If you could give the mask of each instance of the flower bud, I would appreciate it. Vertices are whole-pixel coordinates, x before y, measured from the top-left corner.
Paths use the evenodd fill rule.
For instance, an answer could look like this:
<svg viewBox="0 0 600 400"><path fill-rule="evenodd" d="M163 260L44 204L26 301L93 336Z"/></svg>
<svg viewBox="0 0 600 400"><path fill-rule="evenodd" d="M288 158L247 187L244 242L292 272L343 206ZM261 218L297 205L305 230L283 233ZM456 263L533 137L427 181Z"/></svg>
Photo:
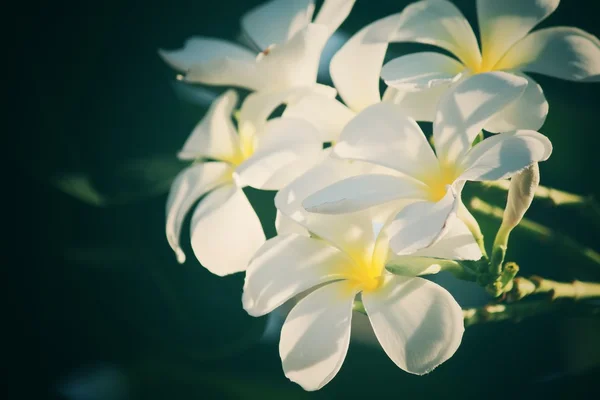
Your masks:
<svg viewBox="0 0 600 400"><path fill-rule="evenodd" d="M511 229L518 225L521 220L533 201L534 196L539 184L540 179L538 163L534 163L511 178L508 194L507 204L504 212L502 225Z"/></svg>

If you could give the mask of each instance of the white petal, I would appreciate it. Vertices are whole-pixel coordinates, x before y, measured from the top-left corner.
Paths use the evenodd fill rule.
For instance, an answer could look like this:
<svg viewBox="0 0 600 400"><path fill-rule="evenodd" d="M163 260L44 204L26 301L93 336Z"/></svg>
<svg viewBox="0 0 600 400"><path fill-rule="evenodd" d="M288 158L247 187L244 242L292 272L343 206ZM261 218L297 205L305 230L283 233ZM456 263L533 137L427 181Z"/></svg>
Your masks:
<svg viewBox="0 0 600 400"><path fill-rule="evenodd" d="M346 125L339 141L334 148L334 154L339 157L349 159L362 160L387 167L414 176L420 176L426 168L437 167L437 160L425 136L416 122L403 114L402 110L396 105L388 103L380 103L369 107L360 113Z"/></svg>
<svg viewBox="0 0 600 400"><path fill-rule="evenodd" d="M258 189L269 190L278 190L285 186L317 163L322 153L322 143L318 133L309 122L300 119L288 118L276 118L268 122L264 133L258 137L257 151L249 158L236 168L234 178L240 186L251 186Z"/></svg>
<svg viewBox="0 0 600 400"><path fill-rule="evenodd" d="M191 226L191 237L193 250L200 263L211 272L217 275L222 276L245 270L251 258L266 240L260 221L242 190L232 185L226 185L215 190L207 195L199 204L192 217Z"/></svg>
<svg viewBox="0 0 600 400"><path fill-rule="evenodd" d="M435 244L446 233L456 213L458 203L457 194L451 187L443 198L436 203L428 201L422 201L411 204L405 207L398 213L393 221L386 228L387 235L390 239L390 247L393 252L399 255L406 255Z"/></svg>
<svg viewBox="0 0 600 400"><path fill-rule="evenodd" d="M331 142L338 141L342 130L345 126L355 115L352 111L336 99L317 95L304 96L301 100L287 106L283 114L284 117L301 118L311 123L320 132L322 142Z"/></svg>
<svg viewBox="0 0 600 400"><path fill-rule="evenodd" d="M433 45L446 49L455 55L467 66L480 65L481 57L477 41L472 29L468 22L457 7L449 1L443 0L426 0L410 4L403 11L401 24L393 36L392 41L401 42L416 42Z"/></svg>
<svg viewBox="0 0 600 400"><path fill-rule="evenodd" d="M238 86L254 90L277 91L296 86L307 86L316 84L317 72L321 53L328 38L328 30L326 26L309 24L286 42L271 48L266 52L260 53L253 61L235 59L230 57L215 58L205 63L194 65L185 77L185 81L216 85Z"/></svg>
<svg viewBox="0 0 600 400"><path fill-rule="evenodd" d="M424 184L410 177L373 174L365 174L344 179L314 193L306 198L301 204L308 212L330 214L342 214L354 212L399 199L422 199L427 189Z"/></svg>
<svg viewBox="0 0 600 400"><path fill-rule="evenodd" d="M197 164L185 169L179 173L172 183L167 201L166 210L166 233L168 241L171 247L175 252L180 263L184 263L186 258L179 244L180 233L184 218L196 201L205 194L216 187L225 183L231 178L232 169L228 164L220 162L210 162L208 163Z"/></svg>
<svg viewBox="0 0 600 400"><path fill-rule="evenodd" d="M527 86L527 80L512 74L501 72L491 72L471 76L446 93L440 100L437 113L433 125L434 140L437 156L443 163L452 164L469 150L473 141L488 120L520 97Z"/></svg>
<svg viewBox="0 0 600 400"><path fill-rule="evenodd" d="M433 52L421 52L407 55L394 59L383 66L381 73L381 77L387 85L403 91L420 91L424 89L428 89L443 83L450 83L456 80L459 75L465 68L461 63L454 59L442 54Z"/></svg>
<svg viewBox="0 0 600 400"><path fill-rule="evenodd" d="M390 102L398 105L406 115L418 121L434 121L438 103L443 94L450 88L450 84L446 83L441 83L430 88L414 92L400 91L391 87L386 88L382 101L385 102Z"/></svg>
<svg viewBox="0 0 600 400"><path fill-rule="evenodd" d="M333 57L330 64L330 75L342 99L354 112L358 112L367 107L380 101L379 78L388 44L387 36L391 36L398 24L400 13L379 20L366 26L348 40L344 45Z"/></svg>
<svg viewBox="0 0 600 400"><path fill-rule="evenodd" d="M487 121L484 127L485 131L497 133L513 131L518 129L539 130L544 123L547 116L549 107L544 95L542 88L531 78L524 74L516 73L516 75L527 79L528 84L522 96Z"/></svg>
<svg viewBox="0 0 600 400"><path fill-rule="evenodd" d="M314 23L324 25L328 27L330 34L333 34L348 16L352 9L356 0L325 0L322 5L317 16L316 17Z"/></svg>
<svg viewBox="0 0 600 400"><path fill-rule="evenodd" d="M285 374L290 380L299 384L306 390L318 390L330 381L338 372L345 358L349 344L353 301L356 293L349 290L345 281L327 284L310 294L300 301L291 311L287 317L282 329L279 350Z"/></svg>
<svg viewBox="0 0 600 400"><path fill-rule="evenodd" d="M550 155L552 151L552 144L546 136L534 131L521 130L516 132L504 133L487 138L472 148L467 154L462 163L463 172L459 179L480 181L505 179L535 162L545 161Z"/></svg>
<svg viewBox="0 0 600 400"><path fill-rule="evenodd" d="M276 212L275 226L278 235L295 234L308 237L311 235L306 228L278 210Z"/></svg>
<svg viewBox="0 0 600 400"><path fill-rule="evenodd" d="M230 162L240 158L240 154L239 139L232 120L232 113L237 101L237 96L234 90L229 90L214 100L206 114L196 126L186 141L182 149L178 154L178 157L183 160L193 160L198 158L205 157Z"/></svg>
<svg viewBox="0 0 600 400"><path fill-rule="evenodd" d="M286 104L295 104L301 101L307 96L317 96L329 99L335 97L336 93L335 89L322 85L313 85L289 88L273 91L261 91L253 93L247 96L241 106L238 120L238 124L240 135L251 137L263 130L268 118L279 105Z"/></svg>
<svg viewBox="0 0 600 400"><path fill-rule="evenodd" d="M514 45L500 61L496 69L519 69L524 71L540 73L558 78L577 81L600 81L600 42L597 37L576 28L568 27L556 27L535 31Z"/></svg>
<svg viewBox="0 0 600 400"><path fill-rule="evenodd" d="M411 256L418 257L432 257L453 260L479 260L483 255L472 234L463 221L458 218L453 218L448 224L448 230L441 236L437 242L426 248L417 251L411 254Z"/></svg>
<svg viewBox="0 0 600 400"><path fill-rule="evenodd" d="M288 41L271 49L268 54L262 53L257 60L257 73L262 80L261 90L278 90L298 86L307 86L316 84L317 74L321 53L329 37L329 33L327 27L323 25L309 24L306 28L298 32Z"/></svg>
<svg viewBox="0 0 600 400"><path fill-rule="evenodd" d="M419 375L426 374L450 358L456 351L461 343L464 327L462 309L450 294L439 285L421 278L407 278L394 276L387 279L380 290L363 294L362 299L376 336L386 353L398 367L407 372Z"/></svg>
<svg viewBox="0 0 600 400"><path fill-rule="evenodd" d="M192 37L185 42L183 48L176 50L159 50L159 54L165 62L178 71L186 73L193 67L212 62L219 59L229 59L247 63L254 63L256 55L250 51L236 44L221 39L202 37Z"/></svg>
<svg viewBox="0 0 600 400"><path fill-rule="evenodd" d="M352 261L343 252L321 240L293 234L271 238L256 253L247 269L244 287L243 300L244 309L251 315L260 316L269 313L289 299L298 294L317 285L334 280L343 278L343 267L351 265Z"/></svg>
<svg viewBox="0 0 600 400"><path fill-rule="evenodd" d="M296 33L306 27L311 21L314 10L314 0L272 0L255 7L244 15L241 20L241 25L245 32L261 50L266 50L270 45L284 43L288 40Z"/></svg>
<svg viewBox="0 0 600 400"><path fill-rule="evenodd" d="M558 6L560 0L537 0L533 1L513 0L477 0L477 11L484 63L486 67L492 68L513 44L524 37L540 22L550 15Z"/></svg>

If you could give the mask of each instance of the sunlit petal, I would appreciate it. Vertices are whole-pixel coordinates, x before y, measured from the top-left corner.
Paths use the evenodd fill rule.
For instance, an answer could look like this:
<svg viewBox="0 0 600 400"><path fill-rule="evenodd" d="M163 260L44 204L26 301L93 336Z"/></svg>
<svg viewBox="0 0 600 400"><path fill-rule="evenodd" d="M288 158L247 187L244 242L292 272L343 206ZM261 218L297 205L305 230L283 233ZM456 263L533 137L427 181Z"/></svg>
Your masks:
<svg viewBox="0 0 600 400"><path fill-rule="evenodd" d="M433 125L434 142L437 155L443 164L451 164L455 162L470 149L472 143L487 121L521 96L527 85L527 79L515 75L503 72L491 72L472 76L462 82L443 95L438 105L438 110Z"/></svg>
<svg viewBox="0 0 600 400"><path fill-rule="evenodd" d="M193 250L197 258L203 266L216 275L222 276L245 270L251 258L266 240L260 221L242 190L233 185L225 185L211 192L200 202L192 217L191 226L191 238Z"/></svg>
<svg viewBox="0 0 600 400"><path fill-rule="evenodd" d="M238 136L232 120L232 113L237 101L237 96L234 90L229 90L214 100L206 114L196 126L178 154L178 157L183 160L192 160L203 157L226 161L230 162L240 157L240 149Z"/></svg>
<svg viewBox="0 0 600 400"><path fill-rule="evenodd" d="M325 285L302 299L292 310L287 317L282 329L279 350L285 374L289 379L299 384L306 390L318 390L328 383L339 371L344 360L349 346L353 299L356 293L348 289L346 282L342 281Z"/></svg>
<svg viewBox="0 0 600 400"><path fill-rule="evenodd" d="M442 287L422 278L408 278L393 276L388 278L380 290L364 293L362 299L376 336L386 353L398 367L410 373L420 375L428 373L451 357L456 351L461 343L464 327L462 309L450 294Z"/></svg>
<svg viewBox="0 0 600 400"><path fill-rule="evenodd" d="M493 67L513 44L524 37L539 23L551 14L558 6L560 0L537 0L533 1L513 0L477 0L476 6L480 31L483 57L485 66L489 68Z"/></svg>
<svg viewBox="0 0 600 400"><path fill-rule="evenodd" d="M228 164L220 162L212 162L208 163L197 164L183 170L174 180L171 187L167 201L166 210L166 233L168 241L171 247L175 252L180 263L184 263L186 258L181 248L179 242L182 224L185 217L195 202L205 194L216 187L226 183L231 177L232 169Z"/></svg>
<svg viewBox="0 0 600 400"><path fill-rule="evenodd" d="M558 78L576 81L600 81L600 41L597 37L579 29L571 27L555 27L535 31L514 45L499 62L495 68L500 69L516 69L543 74Z"/></svg>
<svg viewBox="0 0 600 400"><path fill-rule="evenodd" d="M343 278L343 272L344 266L348 267L353 262L346 255L336 248L321 240L293 234L288 234L270 239L260 248L253 258L246 272L243 297L244 308L250 315L257 316L267 314L294 296L322 283Z"/></svg>
<svg viewBox="0 0 600 400"><path fill-rule="evenodd" d="M487 138L472 148L464 158L461 169L465 170L458 179L481 181L505 179L535 162L540 162L546 160L552 152L552 144L546 136L534 131L521 130L513 132L500 134Z"/></svg>

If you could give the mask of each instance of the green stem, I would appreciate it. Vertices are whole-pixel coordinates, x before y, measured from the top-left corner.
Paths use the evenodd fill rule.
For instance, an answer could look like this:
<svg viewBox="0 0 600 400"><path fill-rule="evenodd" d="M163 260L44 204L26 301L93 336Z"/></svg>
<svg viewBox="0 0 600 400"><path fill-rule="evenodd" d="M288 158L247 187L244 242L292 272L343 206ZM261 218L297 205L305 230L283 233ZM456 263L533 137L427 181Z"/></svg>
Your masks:
<svg viewBox="0 0 600 400"><path fill-rule="evenodd" d="M546 294L550 295L550 299L554 300L562 298L568 298L576 301L593 298L600 298L600 283L588 282L583 282L575 280L570 283L566 283L554 281L537 276L533 276L529 278L518 277L513 280L511 289L507 294L507 301L517 301L522 299L527 296L537 294Z"/></svg>
<svg viewBox="0 0 600 400"><path fill-rule="evenodd" d="M592 263L600 265L600 254L592 249L582 245L568 236L558 232L554 231L547 227L536 222L523 218L517 227L517 229L530 234L534 237L542 241L550 244L554 246L560 247L572 253L578 254ZM501 220L503 216L503 209L489 204L478 198L473 198L470 204L471 208L477 212Z"/></svg>
<svg viewBox="0 0 600 400"><path fill-rule="evenodd" d="M484 323L510 320L518 322L526 318L535 316L554 311L562 311L567 312L572 315L593 316L600 317L600 306L586 303L575 303L571 301L560 301L550 302L547 300L530 301L512 304L492 304L479 308L463 309L465 327Z"/></svg>

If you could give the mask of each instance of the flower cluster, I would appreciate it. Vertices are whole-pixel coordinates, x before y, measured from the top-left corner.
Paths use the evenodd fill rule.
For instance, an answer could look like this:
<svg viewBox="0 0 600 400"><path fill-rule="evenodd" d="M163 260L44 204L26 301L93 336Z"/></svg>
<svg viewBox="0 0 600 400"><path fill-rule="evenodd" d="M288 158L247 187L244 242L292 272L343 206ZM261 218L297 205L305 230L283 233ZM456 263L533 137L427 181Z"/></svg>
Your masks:
<svg viewBox="0 0 600 400"><path fill-rule="evenodd" d="M180 72L184 82L243 88L251 91L239 106L236 92L231 88L218 97L193 131L178 156L193 163L175 178L167 203L166 237L181 263L186 259L179 243L183 220L199 199L191 220L191 246L200 263L217 276L245 271L242 305L251 316L264 316L291 299L297 300L282 328L279 350L286 376L307 390L317 390L329 382L340 369L349 346L353 305L360 300L381 346L398 367L413 374L426 374L451 357L461 342L464 329L462 308L444 288L419 276L439 272L446 261L480 260L487 255L477 241L477 224L460 199L463 188L468 181L493 181L518 176L519 188L510 193L511 226L516 225L531 202L533 182L539 182L537 164L549 158L553 145L540 132L549 108L541 88L525 71L576 81L600 80L600 40L584 31L566 27L531 30L556 9L560 0L476 0L481 46L466 19L449 0L423 0L410 5L400 12L369 24L349 39L330 61L329 70L335 88L317 83L317 72L324 45L353 9L354 0L325 0L314 18L315 5L312 0L272 0L246 13L240 22L247 42L257 51L217 38L191 37L180 50L159 52L165 61ZM277 236L266 240L260 221L241 188L279 191L275 196ZM391 42L416 42L438 46L454 56L433 52L409 54L382 64ZM429 141L416 121L433 122L433 132ZM286 106L280 116L271 118L275 108ZM381 96L380 78L388 85Z"/></svg>

